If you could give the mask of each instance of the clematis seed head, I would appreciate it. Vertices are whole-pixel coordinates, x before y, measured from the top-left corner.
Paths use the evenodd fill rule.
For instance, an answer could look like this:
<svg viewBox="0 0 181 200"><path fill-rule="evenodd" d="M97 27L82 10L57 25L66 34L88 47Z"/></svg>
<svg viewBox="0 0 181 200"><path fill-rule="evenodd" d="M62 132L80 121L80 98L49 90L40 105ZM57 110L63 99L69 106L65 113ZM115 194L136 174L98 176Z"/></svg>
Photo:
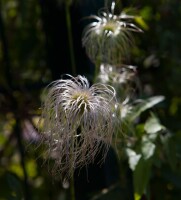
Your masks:
<svg viewBox="0 0 181 200"><path fill-rule="evenodd" d="M115 7L115 3L113 0L110 12L107 8L101 10L98 15L92 15L88 18L94 20L90 24L85 27L83 34L82 43L86 50L87 54L94 63L108 63L116 66L122 64L128 57L130 48L134 43L133 36L132 32L142 32L142 30L135 25L132 21L135 17L131 15L126 14L125 12L121 12L119 15L115 15L114 12Z"/></svg>
<svg viewBox="0 0 181 200"><path fill-rule="evenodd" d="M88 80L84 77L80 75L76 77L68 76L71 78L58 80L49 85L49 86L46 90L46 95L43 103L41 121L43 121L43 125L40 131L42 137L42 141L47 145L47 159L53 158L55 161L53 171L60 172L63 177L70 177L75 169L75 168L84 166L94 161L97 154L103 149L102 161L104 159L111 143L114 130L114 117L113 117L116 98L115 100L116 93L113 87L105 84L98 83L90 86Z"/></svg>

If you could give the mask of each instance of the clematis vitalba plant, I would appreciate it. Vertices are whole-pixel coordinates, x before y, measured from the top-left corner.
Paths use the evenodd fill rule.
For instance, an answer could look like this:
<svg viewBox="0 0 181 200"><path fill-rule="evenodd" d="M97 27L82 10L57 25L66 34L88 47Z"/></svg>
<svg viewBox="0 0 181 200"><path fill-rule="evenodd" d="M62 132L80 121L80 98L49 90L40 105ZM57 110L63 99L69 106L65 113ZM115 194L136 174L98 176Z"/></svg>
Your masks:
<svg viewBox="0 0 181 200"><path fill-rule="evenodd" d="M60 176L67 178L72 177L74 170L78 167L84 166L94 161L99 152L103 152L102 161L105 159L108 150L112 142L113 135L117 132L116 128L120 127L120 112L118 110L128 98L129 89L126 84L131 80L134 75L132 68L122 63L128 54L129 49L132 44L133 40L131 32L141 32L141 29L131 22L135 17L122 12L120 15L114 15L115 3L113 0L110 11L106 8L100 12L98 16L90 16L94 21L86 27L83 33L82 43L85 48L88 55L96 66L96 71L94 79L94 83L91 87L88 81L84 76L71 76L70 74L68 79L62 79L52 82L46 90L42 108L42 115L40 120L43 124L40 129L42 140L47 146L47 159L54 159L55 164L52 170L56 172L60 172ZM117 104L116 99L118 97L120 105ZM122 92L127 87L128 91ZM75 74L75 70L72 68L73 74ZM115 68L120 65L122 68ZM97 83L98 80L103 83ZM73 61L72 66L75 66ZM70 42L70 48L72 46Z"/></svg>
<svg viewBox="0 0 181 200"><path fill-rule="evenodd" d="M116 15L115 10L116 3L113 1L111 5L111 9L105 8L99 11L98 15L92 15L87 18L93 21L84 28L82 39L82 44L85 49L88 56L95 66L95 72L92 86L85 77L80 75L75 76L76 73L73 52L73 44L71 34L71 26L68 26L69 43L72 66L72 72L74 76L69 75L68 78L55 81L49 85L46 90L42 108L42 113L40 122L43 124L39 130L41 134L43 143L46 144L46 159L53 159L55 164L51 170L59 174L62 179L70 179L72 189L74 185L73 175L76 168L82 167L94 162L96 157L101 154L101 161L105 160L108 151L113 142L121 147L121 143L126 143L121 151L129 162L132 170L137 173L136 165L139 164L139 158L141 161L141 153L137 158L136 162L132 162L132 156L137 155L135 149L135 144L139 139L136 134L135 125L138 121L138 116L143 112L163 100L163 97L158 97L144 101L138 98L134 91L140 87L136 76L137 67L131 65L126 63L127 59L130 54L130 50L134 43L134 33L143 31L134 23L135 17L123 11ZM137 194L142 195L146 186L142 184L142 192L135 190ZM67 24L71 25L70 21L70 16L67 15ZM122 140L123 130L126 135L126 140ZM155 148L152 148L152 153L148 156L153 156ZM66 3L67 9L71 5ZM72 200L74 195L72 192Z"/></svg>

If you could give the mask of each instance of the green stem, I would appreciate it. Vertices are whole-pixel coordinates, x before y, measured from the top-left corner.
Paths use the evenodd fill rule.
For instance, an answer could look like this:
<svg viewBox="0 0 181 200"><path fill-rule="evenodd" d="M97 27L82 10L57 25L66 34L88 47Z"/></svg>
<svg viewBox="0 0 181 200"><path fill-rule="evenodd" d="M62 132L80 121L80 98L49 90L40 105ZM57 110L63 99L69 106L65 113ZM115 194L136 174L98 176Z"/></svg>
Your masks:
<svg viewBox="0 0 181 200"><path fill-rule="evenodd" d="M109 0L105 0L104 3L104 7L107 8L108 6Z"/></svg>
<svg viewBox="0 0 181 200"><path fill-rule="evenodd" d="M75 194L74 181L74 177L73 172L70 180L70 192L71 200L75 200Z"/></svg>
<svg viewBox="0 0 181 200"><path fill-rule="evenodd" d="M66 0L65 3L66 20L67 25L68 37L69 46L70 56L71 64L72 74L75 75L76 75L75 57L74 54L74 47L73 43L72 28L71 20L70 9L71 2L70 0Z"/></svg>
<svg viewBox="0 0 181 200"><path fill-rule="evenodd" d="M95 64L95 68L94 72L93 83L96 83L98 74L100 69L100 65L101 63L99 59L98 59L96 63Z"/></svg>

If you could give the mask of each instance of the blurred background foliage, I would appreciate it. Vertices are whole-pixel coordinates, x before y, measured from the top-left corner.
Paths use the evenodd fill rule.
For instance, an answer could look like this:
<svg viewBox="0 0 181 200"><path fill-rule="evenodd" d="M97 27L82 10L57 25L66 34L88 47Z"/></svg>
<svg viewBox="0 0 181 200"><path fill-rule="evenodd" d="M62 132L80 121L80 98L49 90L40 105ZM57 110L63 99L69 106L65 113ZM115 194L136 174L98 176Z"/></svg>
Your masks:
<svg viewBox="0 0 181 200"><path fill-rule="evenodd" d="M132 53L127 64L132 64L138 66L137 73L141 87L139 98L148 98L146 102L137 106L134 113L139 119L138 124L131 121L134 117L126 119L129 125L125 127L124 135L128 134L132 130L131 138L123 137L118 145L118 158L112 153L101 168L93 165L88 167L89 176L86 175L87 169L75 173L75 184L77 200L86 199L113 199L117 200L126 199L178 200L181 196L181 92L180 88L181 84L181 41L180 37L181 27L181 4L179 0L157 0L147 1L129 0L127 1L116 1L121 8L132 7L136 8L138 16L136 20L140 27L144 30L143 34L136 35L135 42L137 46L132 49ZM72 73L69 53L65 12L65 8L61 0L0 0L0 7L0 200L12 199L16 200L25 199L64 200L69 198L69 185L56 179L55 175L49 173L46 163L42 165L43 161L33 145L29 145L31 139L35 144L39 137L34 127L40 113L42 89L53 80L60 78L61 74ZM84 1L73 1L69 8L71 12L73 39L77 74L85 75L91 80L94 68L93 64L89 60L81 44L82 31L85 26L85 22L82 18L91 14L96 14L99 9L105 5L103 0L86 0ZM148 99L155 95L163 95L166 100L152 108L155 99Z"/></svg>

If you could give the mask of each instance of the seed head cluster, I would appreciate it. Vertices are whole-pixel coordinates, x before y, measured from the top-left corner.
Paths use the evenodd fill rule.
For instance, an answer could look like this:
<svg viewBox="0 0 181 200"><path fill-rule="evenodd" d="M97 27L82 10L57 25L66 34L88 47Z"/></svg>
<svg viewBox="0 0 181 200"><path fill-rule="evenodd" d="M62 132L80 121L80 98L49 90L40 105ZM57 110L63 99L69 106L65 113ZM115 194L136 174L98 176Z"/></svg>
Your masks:
<svg viewBox="0 0 181 200"><path fill-rule="evenodd" d="M104 145L104 151L102 158L104 159L107 151L111 143L114 126L114 118L115 92L114 88L108 85L99 83L90 86L88 81L85 77L78 75L80 76L74 77L70 76L70 79L63 79L53 82L48 88L46 97L43 104L41 121L44 123L40 131L42 136L43 141L47 144L47 148L48 158L53 158L56 162L54 170L59 171L65 176L70 177L75 168L84 166L84 165L94 161L95 157Z"/></svg>
<svg viewBox="0 0 181 200"><path fill-rule="evenodd" d="M119 65L126 59L129 54L129 50L133 43L133 39L132 32L142 32L142 30L135 25L135 24L131 22L135 17L131 15L126 14L125 12L121 12L119 15L115 15L114 12L115 6L115 2L112 2L111 11L108 11L108 9L101 10L98 15L93 15L88 17L94 21L85 28L82 41L83 45L86 49L86 51L91 60L96 63L98 61L101 63L106 63L114 65Z"/></svg>

